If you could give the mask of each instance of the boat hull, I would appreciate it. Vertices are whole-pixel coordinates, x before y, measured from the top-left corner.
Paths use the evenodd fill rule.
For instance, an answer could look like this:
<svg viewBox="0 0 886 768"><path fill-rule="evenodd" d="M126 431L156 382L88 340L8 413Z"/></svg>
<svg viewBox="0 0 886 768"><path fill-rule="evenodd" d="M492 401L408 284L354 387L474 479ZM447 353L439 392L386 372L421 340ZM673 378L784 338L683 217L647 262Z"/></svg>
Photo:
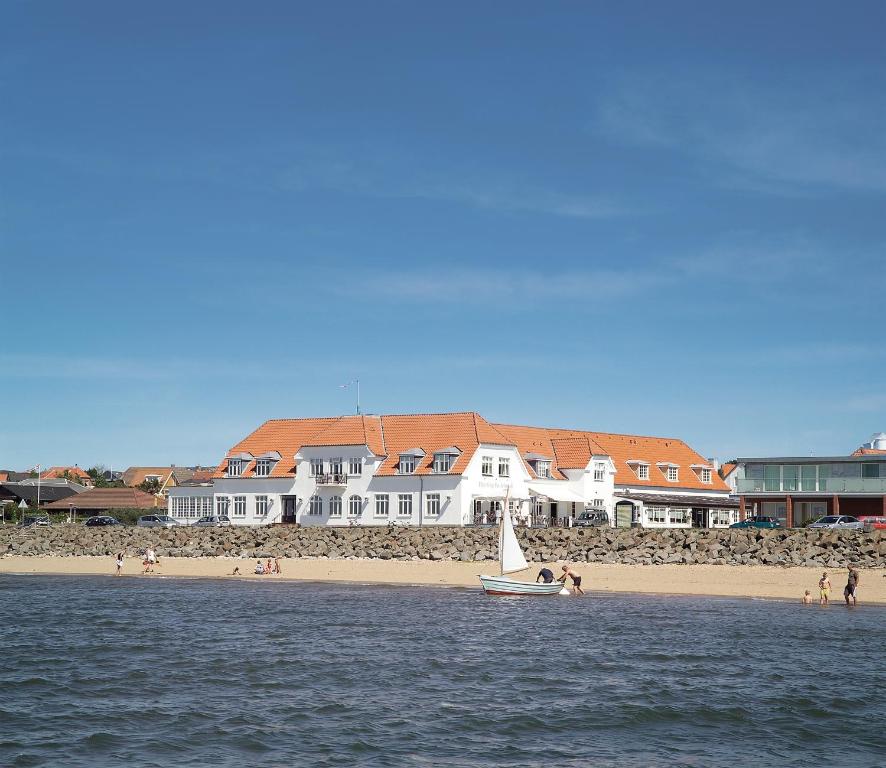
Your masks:
<svg viewBox="0 0 886 768"><path fill-rule="evenodd" d="M558 595L564 586L560 582L544 583L534 583L517 581L504 576L493 576L479 575L480 582L486 594L490 595L513 596L533 596Z"/></svg>

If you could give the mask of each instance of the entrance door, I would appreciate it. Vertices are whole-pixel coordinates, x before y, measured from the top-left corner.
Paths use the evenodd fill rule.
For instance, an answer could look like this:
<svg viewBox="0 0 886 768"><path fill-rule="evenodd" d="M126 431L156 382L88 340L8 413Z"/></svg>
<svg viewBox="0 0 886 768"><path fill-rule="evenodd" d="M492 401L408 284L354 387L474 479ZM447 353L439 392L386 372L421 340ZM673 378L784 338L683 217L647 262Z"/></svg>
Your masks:
<svg viewBox="0 0 886 768"><path fill-rule="evenodd" d="M634 505L629 502L618 502L615 507L615 516L616 526L620 528L630 528L632 523Z"/></svg>
<svg viewBox="0 0 886 768"><path fill-rule="evenodd" d="M296 510L297 504L297 498L294 496L283 496L283 507L282 522L291 524L296 522L296 518L297 514Z"/></svg>
<svg viewBox="0 0 886 768"><path fill-rule="evenodd" d="M692 508L692 527L697 528L706 527L706 509Z"/></svg>
<svg viewBox="0 0 886 768"><path fill-rule="evenodd" d="M551 526L553 527L557 525L558 511L557 506L557 502L551 501L549 509L550 509L550 516Z"/></svg>

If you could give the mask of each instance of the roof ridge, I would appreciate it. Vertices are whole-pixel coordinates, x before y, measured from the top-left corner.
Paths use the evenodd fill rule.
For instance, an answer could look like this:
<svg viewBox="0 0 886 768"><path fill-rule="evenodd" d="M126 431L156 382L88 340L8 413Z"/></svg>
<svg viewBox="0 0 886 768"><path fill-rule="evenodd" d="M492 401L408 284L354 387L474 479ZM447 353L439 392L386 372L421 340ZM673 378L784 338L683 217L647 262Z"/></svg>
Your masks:
<svg viewBox="0 0 886 768"><path fill-rule="evenodd" d="M504 427L511 427L543 430L549 432L555 431L572 432L576 432L586 435L602 435L614 437L623 437L647 439L677 441L685 443L685 441L681 438L657 435L644 435L629 433L617 433L593 430L568 427L557 427L537 426L522 424L491 423L492 426L496 427L500 425Z"/></svg>
<svg viewBox="0 0 886 768"><path fill-rule="evenodd" d="M382 448L385 456L389 456L386 442L384 424L384 418L381 414L377 416L379 423L381 440L382 442ZM368 448L368 442L367 445Z"/></svg>

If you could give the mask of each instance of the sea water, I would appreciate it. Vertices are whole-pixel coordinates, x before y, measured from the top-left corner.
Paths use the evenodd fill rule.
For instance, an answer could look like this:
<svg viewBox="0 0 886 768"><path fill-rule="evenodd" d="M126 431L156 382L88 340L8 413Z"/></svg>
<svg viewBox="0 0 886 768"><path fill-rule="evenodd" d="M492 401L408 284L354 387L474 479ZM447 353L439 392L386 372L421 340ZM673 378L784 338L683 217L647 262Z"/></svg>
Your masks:
<svg viewBox="0 0 886 768"><path fill-rule="evenodd" d="M490 598L477 589L358 586L247 580L0 576L0 765L7 766L594 766L883 766L886 762L886 662L886 609L806 606L795 603L733 599L590 594L582 598Z"/></svg>

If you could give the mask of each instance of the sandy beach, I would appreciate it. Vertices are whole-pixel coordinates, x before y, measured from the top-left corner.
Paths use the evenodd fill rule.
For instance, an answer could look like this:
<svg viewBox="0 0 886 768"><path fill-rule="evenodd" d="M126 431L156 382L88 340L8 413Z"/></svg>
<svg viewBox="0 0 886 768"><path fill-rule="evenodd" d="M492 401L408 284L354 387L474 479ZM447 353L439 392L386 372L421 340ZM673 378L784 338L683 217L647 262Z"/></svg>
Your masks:
<svg viewBox="0 0 886 768"><path fill-rule="evenodd" d="M820 569L755 566L673 565L646 566L583 564L577 567L584 578L583 586L593 592L636 592L667 595L698 595L793 599L799 600L807 588L817 600ZM234 568L239 567L242 578L267 582L290 579L295 580L403 585L414 584L479 588L477 574L494 572L495 564L447 561L337 560L300 558L280 560L282 575L258 576L252 573L255 563L251 560L224 558L164 558L156 571L156 576L202 578L230 578ZM0 574L113 575L114 565L112 557L29 557L10 556L0 559ZM886 569L861 570L858 602L886 604ZM841 602L847 574L846 569L829 569L832 600ZM124 575L142 577L141 559L131 557L125 560ZM538 564L527 574L516 574L517 578L532 578L542 565ZM555 572L559 572L558 564L548 564Z"/></svg>

